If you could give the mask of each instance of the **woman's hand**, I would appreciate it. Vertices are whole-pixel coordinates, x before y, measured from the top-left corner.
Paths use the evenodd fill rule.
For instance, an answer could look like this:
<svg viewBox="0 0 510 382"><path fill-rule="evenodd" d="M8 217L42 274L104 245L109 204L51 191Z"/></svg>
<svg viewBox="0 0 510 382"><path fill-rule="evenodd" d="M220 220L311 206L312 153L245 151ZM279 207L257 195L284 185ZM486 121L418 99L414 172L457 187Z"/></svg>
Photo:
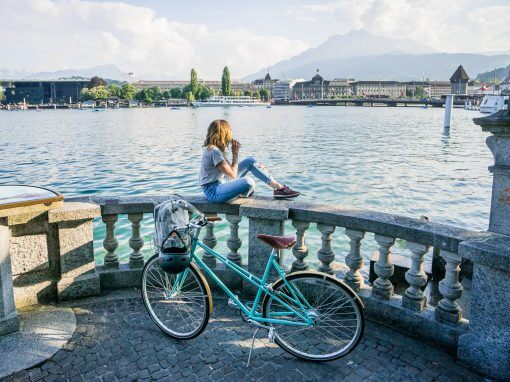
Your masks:
<svg viewBox="0 0 510 382"><path fill-rule="evenodd" d="M233 139L231 143L232 150L232 154L234 155L238 155L241 146L240 142L234 139Z"/></svg>

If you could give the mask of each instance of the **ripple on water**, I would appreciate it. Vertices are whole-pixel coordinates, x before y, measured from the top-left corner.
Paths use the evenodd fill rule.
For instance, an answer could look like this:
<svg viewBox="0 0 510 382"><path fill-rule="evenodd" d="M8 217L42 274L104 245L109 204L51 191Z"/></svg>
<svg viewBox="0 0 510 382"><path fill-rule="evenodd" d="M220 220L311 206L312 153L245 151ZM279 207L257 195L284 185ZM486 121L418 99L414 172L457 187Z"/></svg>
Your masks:
<svg viewBox="0 0 510 382"><path fill-rule="evenodd" d="M29 112L0 112L0 171L3 182L44 185L55 188L67 196L100 194L119 195L138 195L162 192L201 193L197 181L203 140L209 121L218 118L226 118L231 122L236 136L242 143L241 155L251 155L264 162L278 179L302 191L301 200L322 203L331 203L416 217L424 213L434 221L479 230L486 230L490 203L491 177L486 168L493 162L485 143L486 134L471 122L478 113L455 109L450 131L442 129L443 111L439 109L328 107L315 108L297 107L274 107L270 109L182 109L177 112L166 109L136 109L97 113L68 110L54 110L41 113ZM129 222L121 219L116 226L122 255L128 254ZM100 248L105 229L100 222L96 222L96 246ZM257 194L269 196L272 191L258 183ZM310 235L311 249L317 250L320 241L316 235ZM335 244L341 253L343 235L335 233Z"/></svg>

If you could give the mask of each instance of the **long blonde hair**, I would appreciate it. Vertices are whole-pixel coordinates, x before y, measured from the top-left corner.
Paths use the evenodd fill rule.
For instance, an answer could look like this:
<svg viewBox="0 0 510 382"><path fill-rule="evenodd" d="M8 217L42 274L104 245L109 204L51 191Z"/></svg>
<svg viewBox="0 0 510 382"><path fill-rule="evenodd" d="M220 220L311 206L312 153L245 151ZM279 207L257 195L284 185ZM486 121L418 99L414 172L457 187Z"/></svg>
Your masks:
<svg viewBox="0 0 510 382"><path fill-rule="evenodd" d="M224 154L228 144L232 141L233 135L232 130L229 124L226 120L215 120L209 125L203 147L210 148L214 146L220 149Z"/></svg>

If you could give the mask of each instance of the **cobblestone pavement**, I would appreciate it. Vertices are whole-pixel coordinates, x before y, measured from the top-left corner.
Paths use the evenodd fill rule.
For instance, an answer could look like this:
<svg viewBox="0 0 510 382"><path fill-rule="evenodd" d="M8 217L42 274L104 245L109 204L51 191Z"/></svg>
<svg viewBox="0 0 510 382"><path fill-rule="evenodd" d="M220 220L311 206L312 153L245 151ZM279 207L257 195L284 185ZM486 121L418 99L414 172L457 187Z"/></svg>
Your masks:
<svg viewBox="0 0 510 382"><path fill-rule="evenodd" d="M359 346L350 355L333 362L319 364L302 361L283 351L275 344L269 343L263 330L258 332L250 367L245 367L253 333L255 329L242 321L237 311L227 305L225 298L215 298L214 312L206 329L198 338L186 341L178 341L168 337L156 327L148 316L140 298L125 298L108 301L102 300L75 302L74 310L77 317L77 329L69 343L49 360L38 367L12 375L3 380L28 381L143 381L147 380L186 381L350 381L483 381L481 377L456 364L453 357L442 351L382 326L367 322L365 335Z"/></svg>

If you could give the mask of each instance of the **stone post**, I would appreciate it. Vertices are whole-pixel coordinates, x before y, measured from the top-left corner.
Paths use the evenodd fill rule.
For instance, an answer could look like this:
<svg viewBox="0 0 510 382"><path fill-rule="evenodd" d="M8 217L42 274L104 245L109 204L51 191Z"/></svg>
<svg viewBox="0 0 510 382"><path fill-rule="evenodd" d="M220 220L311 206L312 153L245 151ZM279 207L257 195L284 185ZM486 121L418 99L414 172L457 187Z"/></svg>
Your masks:
<svg viewBox="0 0 510 382"><path fill-rule="evenodd" d="M237 215L227 214L226 218L230 225L230 235L227 241L227 245L231 252L228 254L227 258L232 261L240 265L241 263L241 256L238 252L242 244L238 231L239 231L239 224L243 218Z"/></svg>
<svg viewBox="0 0 510 382"><path fill-rule="evenodd" d="M7 218L0 218L0 336L14 332L19 330L20 322L18 314L16 310L14 299L11 261L9 247L10 233Z"/></svg>
<svg viewBox="0 0 510 382"><path fill-rule="evenodd" d="M347 229L344 231L350 240L350 250L348 255L346 256L345 261L349 268L349 270L346 274L344 279L346 283L350 286L355 290L358 290L362 288L364 284L363 276L361 275L360 270L363 266L364 262L360 250L361 242L366 232Z"/></svg>
<svg viewBox="0 0 510 382"><path fill-rule="evenodd" d="M203 238L203 243L209 247L213 250L217 243L217 239L214 233L214 222L208 222L206 226L206 232ZM209 267L214 268L216 267L216 258L208 253L204 251L203 259L204 263L206 263ZM211 213L209 216L213 216ZM213 215L216 216L216 214Z"/></svg>
<svg viewBox="0 0 510 382"><path fill-rule="evenodd" d="M306 245L306 232L309 227L310 222L298 221L295 220L291 223L296 230L296 237L297 241L295 245L292 250L294 256L297 259L292 263L291 272L300 271L308 269L308 264L304 260L308 255L308 249Z"/></svg>
<svg viewBox="0 0 510 382"><path fill-rule="evenodd" d="M493 175L492 195L489 226L489 231L500 234L478 241L464 242L459 245L459 254L474 263L470 315L469 332L459 337L457 357L461 362L494 378L501 380L510 380L510 287L510 132L510 110L499 112L488 117L474 119L475 124L481 125L483 131L491 132L486 142L494 157L494 165L489 168Z"/></svg>
<svg viewBox="0 0 510 382"><path fill-rule="evenodd" d="M394 290L394 286L389 279L394 273L394 267L392 263L392 256L390 248L395 244L395 238L384 236L377 234L374 237L379 246L379 257L374 267L376 273L378 277L374 282L372 290L372 295L379 298L387 300L391 299Z"/></svg>
<svg viewBox="0 0 510 382"><path fill-rule="evenodd" d="M58 300L64 300L96 295L100 294L100 284L99 275L95 266L93 243L93 219L100 216L100 207L94 204L80 203L64 203L62 207L48 211L48 223L57 225L60 261L60 279L57 284Z"/></svg>
<svg viewBox="0 0 510 382"><path fill-rule="evenodd" d="M129 261L129 268L139 268L143 267L144 261L144 257L142 252L140 251L144 244L144 241L140 234L140 223L143 218L143 213L132 213L128 214L128 218L131 223L132 234L129 240L129 245L132 250L130 254Z"/></svg>
<svg viewBox="0 0 510 382"><path fill-rule="evenodd" d="M248 204L240 206L240 215L249 217L248 266L247 264L248 271L258 277L262 277L272 248L257 238L257 234L280 235L284 235L284 222L288 217L288 208L284 202L274 202L268 203L263 200L255 199ZM253 294L256 290L252 284L248 282L243 282L243 292ZM271 281L275 280L277 276L273 271L270 276ZM280 252L279 260L280 266L282 263L282 255Z"/></svg>
<svg viewBox="0 0 510 382"><path fill-rule="evenodd" d="M103 242L103 246L107 252L104 259L104 266L111 268L119 268L119 260L117 255L115 252L118 246L118 241L115 236L115 224L119 218L117 214L102 215L102 220L106 226L106 236Z"/></svg>
<svg viewBox="0 0 510 382"><path fill-rule="evenodd" d="M318 252L318 258L321 263L318 270L322 272L330 274L334 274L334 273L330 265L335 259L335 255L332 249L331 243L332 239L333 232L335 231L335 226L325 225L317 222L317 228L321 233L321 241L322 245Z"/></svg>
<svg viewBox="0 0 510 382"><path fill-rule="evenodd" d="M406 290L404 295L402 298L402 302L403 306L412 310L421 311L426 307L426 298L423 293L421 288L423 288L427 283L427 276L424 270L424 258L429 249L429 246L411 242L406 242L407 248L412 252L412 262L411 267L405 274L405 279L410 285Z"/></svg>

